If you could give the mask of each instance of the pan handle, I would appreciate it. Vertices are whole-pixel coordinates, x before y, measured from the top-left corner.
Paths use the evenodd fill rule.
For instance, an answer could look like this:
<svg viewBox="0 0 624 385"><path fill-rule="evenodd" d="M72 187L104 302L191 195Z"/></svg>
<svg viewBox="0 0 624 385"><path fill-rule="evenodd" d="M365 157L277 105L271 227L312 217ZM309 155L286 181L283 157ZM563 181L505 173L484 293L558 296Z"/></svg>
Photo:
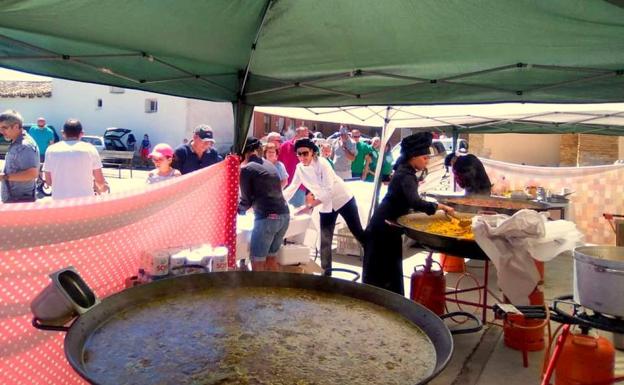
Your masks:
<svg viewBox="0 0 624 385"><path fill-rule="evenodd" d="M56 331L67 332L69 331L69 327L65 326L55 326L42 324L38 318L34 317L33 316L32 323L33 327L34 327L41 330L50 331Z"/></svg>
<svg viewBox="0 0 624 385"><path fill-rule="evenodd" d="M483 326L481 320L471 313L459 311L453 312L438 316L442 319L458 316L464 316L471 319L475 322L477 326L470 328L461 329L455 330L451 330L451 335L465 334L477 332L482 330Z"/></svg>
<svg viewBox="0 0 624 385"><path fill-rule="evenodd" d="M342 268L327 268L329 269L325 269L325 275L330 275L327 273L336 272L342 272L352 274L355 276L351 281L353 282L357 282L360 278L360 274L357 272L353 270Z"/></svg>

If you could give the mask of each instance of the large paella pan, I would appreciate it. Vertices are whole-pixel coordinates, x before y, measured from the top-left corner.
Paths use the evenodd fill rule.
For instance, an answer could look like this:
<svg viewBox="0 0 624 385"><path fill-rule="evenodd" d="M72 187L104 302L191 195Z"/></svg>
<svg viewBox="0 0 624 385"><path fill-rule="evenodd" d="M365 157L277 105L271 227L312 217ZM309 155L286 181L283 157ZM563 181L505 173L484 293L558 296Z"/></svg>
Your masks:
<svg viewBox="0 0 624 385"><path fill-rule="evenodd" d="M471 197L459 196L429 195L441 203L452 206L458 211L466 213L477 213L481 211L490 211L503 214L512 215L516 212L523 209L529 209L537 211L544 211L548 210L552 207L546 203L526 200L503 198L504 197L480 196Z"/></svg>
<svg viewBox="0 0 624 385"><path fill-rule="evenodd" d="M473 259L488 260L487 256L474 240L470 227L462 228L456 224L454 225L443 213L439 212L431 216L421 213L414 213L405 215L398 218L397 222L404 230L406 235L417 242L422 247L443 253ZM458 217L467 219L472 218L475 214L465 213L457 213Z"/></svg>
<svg viewBox="0 0 624 385"><path fill-rule="evenodd" d="M158 281L132 288L102 300L77 318L69 328L48 327L47 329L68 331L64 343L67 360L79 374L93 384L293 384L425 384L439 373L449 361L453 348L451 333L442 320L426 308L399 295L371 286L320 276L265 272L225 272L187 275ZM33 319L34 326L45 328L38 319Z"/></svg>

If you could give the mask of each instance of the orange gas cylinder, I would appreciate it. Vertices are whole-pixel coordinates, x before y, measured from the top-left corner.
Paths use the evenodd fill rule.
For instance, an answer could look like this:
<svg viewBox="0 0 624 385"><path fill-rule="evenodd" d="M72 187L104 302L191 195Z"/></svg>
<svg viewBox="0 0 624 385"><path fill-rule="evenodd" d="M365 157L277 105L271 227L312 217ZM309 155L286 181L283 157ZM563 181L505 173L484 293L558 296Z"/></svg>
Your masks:
<svg viewBox="0 0 624 385"><path fill-rule="evenodd" d="M604 384L612 384L610 380L614 378L615 356L615 350L613 344L607 339L600 336L596 337L585 334L570 334L567 338L563 346L555 371L555 385L567 385Z"/></svg>
<svg viewBox="0 0 624 385"><path fill-rule="evenodd" d="M426 307L438 315L444 314L445 306L445 298L446 282L443 270L431 270L431 261L429 258L424 265L416 266L411 277L411 289L410 296L411 300L419 303ZM420 271L419 267L424 267Z"/></svg>
<svg viewBox="0 0 624 385"><path fill-rule="evenodd" d="M461 273L465 272L465 263L464 258L454 256L441 253L440 256L440 263L444 272Z"/></svg>
<svg viewBox="0 0 624 385"><path fill-rule="evenodd" d="M545 320L526 319L522 314L509 314L505 320L503 325L504 337L504 341L505 345L513 349L523 351L539 351L545 348L545 340L544 336ZM532 305L544 305L544 295L537 286L529 296L529 303Z"/></svg>

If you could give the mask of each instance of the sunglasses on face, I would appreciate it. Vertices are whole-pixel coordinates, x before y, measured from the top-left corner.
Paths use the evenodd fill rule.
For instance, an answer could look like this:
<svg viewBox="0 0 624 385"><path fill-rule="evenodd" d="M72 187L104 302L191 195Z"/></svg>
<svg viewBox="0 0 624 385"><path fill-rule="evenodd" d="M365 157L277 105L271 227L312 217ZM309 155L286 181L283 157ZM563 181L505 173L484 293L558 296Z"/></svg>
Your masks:
<svg viewBox="0 0 624 385"><path fill-rule="evenodd" d="M310 151L298 151L297 154L298 157L307 157L310 153Z"/></svg>
<svg viewBox="0 0 624 385"><path fill-rule="evenodd" d="M353 138L360 138L360 135L353 135Z"/></svg>

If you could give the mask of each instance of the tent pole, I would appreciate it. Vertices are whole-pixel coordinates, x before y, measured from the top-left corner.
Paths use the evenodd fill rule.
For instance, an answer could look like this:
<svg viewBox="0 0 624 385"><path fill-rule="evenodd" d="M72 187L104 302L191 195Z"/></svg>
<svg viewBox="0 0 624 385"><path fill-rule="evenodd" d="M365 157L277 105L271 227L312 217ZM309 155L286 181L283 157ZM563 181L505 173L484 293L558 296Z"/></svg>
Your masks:
<svg viewBox="0 0 624 385"><path fill-rule="evenodd" d="M392 108L391 106L386 107L386 112L382 129L382 134L380 147L379 154L377 162L377 166L375 170L374 185L374 189L373 196L370 208L368 215L368 221L369 223L375 209L377 208L381 185L381 169L383 164L383 160L385 156L385 151L386 145L389 139L392 135L396 127L389 125L390 121L389 115Z"/></svg>
<svg viewBox="0 0 624 385"><path fill-rule="evenodd" d="M457 152L458 148L457 147L458 139L458 135L459 135L457 127L454 126L452 130L452 150L453 152Z"/></svg>

